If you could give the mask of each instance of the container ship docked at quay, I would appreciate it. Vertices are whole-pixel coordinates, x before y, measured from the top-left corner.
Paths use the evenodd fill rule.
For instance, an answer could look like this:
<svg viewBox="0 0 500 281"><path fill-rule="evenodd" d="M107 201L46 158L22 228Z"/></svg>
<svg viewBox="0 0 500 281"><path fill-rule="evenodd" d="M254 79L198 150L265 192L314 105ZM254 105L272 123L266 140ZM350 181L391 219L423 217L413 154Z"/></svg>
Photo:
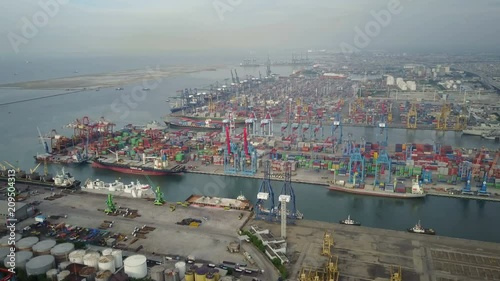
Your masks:
<svg viewBox="0 0 500 281"><path fill-rule="evenodd" d="M143 126L136 126L128 125L120 131L113 131L115 124L102 119L96 122L91 121L88 117L84 117L66 127L74 128L74 135L69 138L57 134L54 129L50 136L43 137L40 133L40 138L44 146L46 154L34 156L37 161L64 164L75 164L92 163L92 167L124 173L157 176L180 174L185 171L185 166L181 165L185 160L182 147L171 147L170 138L176 135L169 135L166 131L166 127L160 126L158 122L152 122Z"/></svg>

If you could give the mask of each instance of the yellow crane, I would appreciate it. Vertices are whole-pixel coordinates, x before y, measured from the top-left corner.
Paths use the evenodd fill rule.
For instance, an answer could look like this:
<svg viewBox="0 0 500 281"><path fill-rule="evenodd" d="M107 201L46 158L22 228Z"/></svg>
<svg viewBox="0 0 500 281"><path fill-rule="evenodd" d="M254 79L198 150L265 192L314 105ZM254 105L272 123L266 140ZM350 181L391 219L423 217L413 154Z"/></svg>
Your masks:
<svg viewBox="0 0 500 281"><path fill-rule="evenodd" d="M36 168L30 169L30 173L32 174L36 172L36 171L41 164L42 163L38 163L35 167Z"/></svg>
<svg viewBox="0 0 500 281"><path fill-rule="evenodd" d="M333 256L329 258L329 259L326 266L327 272L327 281L338 281L339 277L338 264L338 257L334 256Z"/></svg>
<svg viewBox="0 0 500 281"><path fill-rule="evenodd" d="M4 161L6 164L17 172L19 172L22 170L19 168L17 168L8 162L6 161Z"/></svg>
<svg viewBox="0 0 500 281"><path fill-rule="evenodd" d="M408 113L407 120L407 129L417 129L417 115L416 104L414 103L412 103L411 107Z"/></svg>
<svg viewBox="0 0 500 281"><path fill-rule="evenodd" d="M211 95L209 98L209 112L215 112L215 104L213 102L213 98Z"/></svg>
<svg viewBox="0 0 500 281"><path fill-rule="evenodd" d="M322 252L321 255L330 257L331 255L331 247L332 247L334 243L333 238L331 233L325 232L323 242Z"/></svg>
<svg viewBox="0 0 500 281"><path fill-rule="evenodd" d="M448 104L443 104L440 114L437 120L437 130L447 130L447 125L448 117L450 112L450 108Z"/></svg>
<svg viewBox="0 0 500 281"><path fill-rule="evenodd" d="M402 281L402 272L401 267L398 267L398 269L391 268L391 276L390 281Z"/></svg>
<svg viewBox="0 0 500 281"><path fill-rule="evenodd" d="M461 114L457 117L456 130L458 131L462 131L466 129L467 125L467 118L466 116Z"/></svg>

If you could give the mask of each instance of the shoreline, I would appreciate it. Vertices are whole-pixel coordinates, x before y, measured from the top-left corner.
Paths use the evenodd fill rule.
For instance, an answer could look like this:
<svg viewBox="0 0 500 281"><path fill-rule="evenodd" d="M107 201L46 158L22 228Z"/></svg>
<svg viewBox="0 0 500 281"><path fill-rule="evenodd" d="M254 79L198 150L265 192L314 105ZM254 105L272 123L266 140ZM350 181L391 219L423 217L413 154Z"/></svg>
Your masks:
<svg viewBox="0 0 500 281"><path fill-rule="evenodd" d="M465 195L457 194L450 194L445 192L441 192L431 189L436 188L442 188L439 186L448 187L445 185L435 185L432 187L423 187L427 196L448 197L448 198L461 199L476 200L483 201L500 202L500 197L482 196ZM210 171L196 170L186 170L185 174L186 173L190 173L207 175L212 176L229 176L234 177L254 179L258 179L262 180L263 176L261 175L260 171L254 175L228 174L223 173L223 167L222 167L211 172ZM323 180L318 181L311 179L298 179L292 175L291 183L295 183L324 186L326 187L330 185L326 181L327 179L320 178ZM273 174L271 176L271 180L281 181L283 179ZM394 198L397 199L420 199L418 198ZM362 196L375 197L370 195L364 195ZM389 196L385 197L389 199ZM497 191L500 193L500 190Z"/></svg>

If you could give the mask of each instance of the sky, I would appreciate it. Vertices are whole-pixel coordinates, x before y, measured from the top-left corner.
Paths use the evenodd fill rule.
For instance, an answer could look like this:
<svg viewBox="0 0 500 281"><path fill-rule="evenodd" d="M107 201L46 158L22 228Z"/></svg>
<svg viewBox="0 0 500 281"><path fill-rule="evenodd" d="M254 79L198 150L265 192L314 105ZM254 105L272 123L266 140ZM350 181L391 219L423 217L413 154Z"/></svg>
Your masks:
<svg viewBox="0 0 500 281"><path fill-rule="evenodd" d="M191 0L187 1L153 0L0 0L0 8L3 12L0 21L0 55L5 56L14 56L22 54L121 53L151 53L184 50L192 51L215 50L267 50L290 49L320 49L337 50L348 48L355 50L385 49L446 51L451 50L497 50L500 43L500 29L498 23L500 12L500 0L298 0ZM390 19L385 22L374 18L375 13L390 14ZM30 24L35 27L35 32L23 33ZM50 15L43 17L47 13L42 4L52 7ZM367 27L372 28L372 33L360 35ZM395 10L387 8L398 3L400 8ZM365 41L355 40L364 35Z"/></svg>

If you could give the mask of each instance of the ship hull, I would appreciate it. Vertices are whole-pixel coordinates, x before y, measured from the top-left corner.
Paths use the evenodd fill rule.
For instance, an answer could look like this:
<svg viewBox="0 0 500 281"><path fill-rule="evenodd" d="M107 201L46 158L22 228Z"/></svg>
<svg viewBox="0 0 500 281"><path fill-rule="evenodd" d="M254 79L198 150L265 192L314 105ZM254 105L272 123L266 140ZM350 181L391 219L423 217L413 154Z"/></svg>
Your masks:
<svg viewBox="0 0 500 281"><path fill-rule="evenodd" d="M73 182L73 184L65 186L56 186L53 181L53 180L50 181L32 180L27 179L23 178L16 178L16 183L20 183L30 185L32 185L44 187L52 187L64 189L64 188L71 189L76 189L80 188L81 184L81 181L77 180ZM8 177L6 177L0 176L0 181L6 182L8 181Z"/></svg>
<svg viewBox="0 0 500 281"><path fill-rule="evenodd" d="M165 124L171 128L186 128L202 130L208 130L213 131L222 130L222 128L212 127L199 126L189 125L183 125L172 123L165 121Z"/></svg>
<svg viewBox="0 0 500 281"><path fill-rule="evenodd" d="M351 224L345 223L346 222L342 220L338 222L341 223L339 224L354 226L361 226L361 223L356 222Z"/></svg>
<svg viewBox="0 0 500 281"><path fill-rule="evenodd" d="M382 191L372 191L364 189L354 188L346 188L346 187L330 185L328 188L329 190L334 191L344 192L354 194L371 196L382 197L393 198L408 199L412 199L423 198L427 195L425 194L426 193L422 194L400 193L392 192L391 193Z"/></svg>
<svg viewBox="0 0 500 281"><path fill-rule="evenodd" d="M122 165L110 164L104 163L94 160L91 167L110 170L121 173L138 175L159 176L172 175L177 174L181 174L186 169L172 170L158 170L145 168L137 167Z"/></svg>
<svg viewBox="0 0 500 281"><path fill-rule="evenodd" d="M33 156L36 162L39 163L44 163L46 160L48 163L61 164L71 166L77 166L89 164L88 160L84 160L79 162L71 159L66 160L62 159L63 160L58 160L57 158L49 157L49 158Z"/></svg>
<svg viewBox="0 0 500 281"><path fill-rule="evenodd" d="M416 234L434 235L436 234L435 231L429 230L427 229L423 232L416 232L412 230L414 229L409 228L411 229L407 229L408 232Z"/></svg>
<svg viewBox="0 0 500 281"><path fill-rule="evenodd" d="M221 123L222 125L223 120L228 119L225 117L209 117L193 116L184 115L180 116L175 116L181 118L185 118L193 120L199 120L203 121L208 119L212 120L213 123ZM238 119L240 118L234 120L235 125L236 124L245 124L245 119Z"/></svg>

